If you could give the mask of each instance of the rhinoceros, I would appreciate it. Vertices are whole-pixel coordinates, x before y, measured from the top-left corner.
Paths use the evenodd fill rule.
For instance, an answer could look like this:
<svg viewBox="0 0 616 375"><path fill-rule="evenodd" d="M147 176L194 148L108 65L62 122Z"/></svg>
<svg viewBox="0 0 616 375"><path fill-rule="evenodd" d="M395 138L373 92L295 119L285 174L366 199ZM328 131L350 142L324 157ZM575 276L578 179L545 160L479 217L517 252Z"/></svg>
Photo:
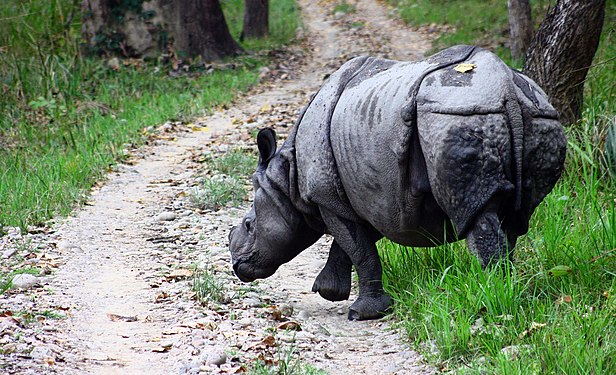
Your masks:
<svg viewBox="0 0 616 375"><path fill-rule="evenodd" d="M549 103L546 95L531 79L508 67L491 52L473 46L454 46L419 62L403 62L371 57L356 57L331 75L303 110L285 142L277 149L275 132L267 127L257 134L259 157L257 169L253 176L254 202L241 224L231 229L229 236L234 273L244 282L268 277L325 234L332 234L333 240L326 264L315 280L312 290L329 301L349 299L352 265L357 269L360 294L348 311L351 321L383 317L392 304L382 285L382 269L375 242L384 237L403 245L429 247L466 238L469 250L476 255L484 267L499 259L511 257L517 238L527 232L531 215L543 198L550 192L562 173L566 150L566 140L557 113Z"/></svg>

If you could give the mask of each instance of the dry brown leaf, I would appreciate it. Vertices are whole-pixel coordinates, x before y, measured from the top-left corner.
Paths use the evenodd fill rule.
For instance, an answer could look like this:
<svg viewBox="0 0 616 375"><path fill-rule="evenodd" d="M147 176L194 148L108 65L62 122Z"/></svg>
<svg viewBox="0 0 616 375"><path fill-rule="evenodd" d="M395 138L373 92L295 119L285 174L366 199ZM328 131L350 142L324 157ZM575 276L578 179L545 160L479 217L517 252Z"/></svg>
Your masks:
<svg viewBox="0 0 616 375"><path fill-rule="evenodd" d="M287 321L289 322L284 322L279 324L277 327L277 329L282 330L286 330L301 331L302 329L299 323L294 321Z"/></svg>
<svg viewBox="0 0 616 375"><path fill-rule="evenodd" d="M178 279L192 277L194 272L192 270L186 269L176 269L172 271L165 277L168 279Z"/></svg>
<svg viewBox="0 0 616 375"><path fill-rule="evenodd" d="M159 293L155 298L155 302L159 303L168 298L169 296L169 294L168 293L163 291L164 292Z"/></svg>
<svg viewBox="0 0 616 375"><path fill-rule="evenodd" d="M266 312L269 316L271 318L278 321L282 321L284 318L282 313L279 307L275 305L270 305L272 306L268 306L265 308Z"/></svg>
<svg viewBox="0 0 616 375"><path fill-rule="evenodd" d="M476 66L475 64L467 63L461 63L454 67L454 70L461 73L464 73L472 71Z"/></svg>
<svg viewBox="0 0 616 375"><path fill-rule="evenodd" d="M117 322L119 321L130 322L134 322L138 321L138 320L137 316L125 316L109 313L107 313L107 315L111 321Z"/></svg>
<svg viewBox="0 0 616 375"><path fill-rule="evenodd" d="M264 338L258 343L252 346L250 349L264 349L274 347L276 347L276 342L274 336L270 335L269 335Z"/></svg>

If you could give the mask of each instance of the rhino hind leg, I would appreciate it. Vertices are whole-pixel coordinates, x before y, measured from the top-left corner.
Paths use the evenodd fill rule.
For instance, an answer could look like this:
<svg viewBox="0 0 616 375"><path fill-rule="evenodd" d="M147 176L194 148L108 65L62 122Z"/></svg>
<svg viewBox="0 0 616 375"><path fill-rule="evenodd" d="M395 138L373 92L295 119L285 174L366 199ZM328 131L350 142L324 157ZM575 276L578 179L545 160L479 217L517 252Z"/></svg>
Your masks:
<svg viewBox="0 0 616 375"><path fill-rule="evenodd" d="M348 316L349 320L365 320L381 318L389 311L393 303L392 299L384 291L382 281L382 268L375 243L379 236L376 231L365 226L337 216L333 213L321 208L322 216L330 232L334 237L336 242L348 257L356 268L359 280L359 295L356 301L350 307Z"/></svg>
<svg viewBox="0 0 616 375"><path fill-rule="evenodd" d="M467 235L467 243L470 250L473 254L479 258L483 267L487 267L497 262L501 259L511 259L517 237L510 233L505 232L500 219L497 213L497 205L492 201L481 214L478 215L473 225Z"/></svg>
<svg viewBox="0 0 616 375"><path fill-rule="evenodd" d="M340 247L335 240L331 246L327 262L325 266L318 275L312 287L312 292L318 292L324 298L331 301L340 301L349 299L351 287L351 281L352 263L348 256Z"/></svg>

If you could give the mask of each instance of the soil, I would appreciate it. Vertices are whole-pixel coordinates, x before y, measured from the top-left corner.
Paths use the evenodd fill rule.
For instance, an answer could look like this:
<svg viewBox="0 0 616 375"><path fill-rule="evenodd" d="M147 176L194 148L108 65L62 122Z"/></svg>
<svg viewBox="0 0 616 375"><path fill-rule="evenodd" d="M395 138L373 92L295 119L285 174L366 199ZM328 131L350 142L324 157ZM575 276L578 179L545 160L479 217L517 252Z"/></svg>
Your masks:
<svg viewBox="0 0 616 375"><path fill-rule="evenodd" d="M0 369L7 373L119 374L238 373L255 366L257 362L302 366L307 364L331 374L426 374L436 372L407 344L392 318L366 322L349 322L345 313L355 297L353 292L349 301L332 304L309 291L326 258L330 239L325 237L266 280L244 285L232 274L228 249L228 231L244 214L249 205L202 211L191 206L189 195L207 173L206 159L236 148L253 148L254 129L270 125L284 138L300 109L328 75L349 58L363 54L406 60L420 59L430 46L430 40L389 17L391 9L373 0L346 1L356 6L355 13L333 13L336 1L300 1L305 28L303 42L285 50L284 57L262 72L263 83L237 100L234 106L188 124L167 123L158 128L151 146L135 150L129 161L116 167L103 184L92 191L86 204L71 216L48 227L22 234L14 228L2 240L3 262L35 266L43 271L34 284L0 294ZM195 278L213 276L222 297L217 301L197 300L193 287Z"/></svg>

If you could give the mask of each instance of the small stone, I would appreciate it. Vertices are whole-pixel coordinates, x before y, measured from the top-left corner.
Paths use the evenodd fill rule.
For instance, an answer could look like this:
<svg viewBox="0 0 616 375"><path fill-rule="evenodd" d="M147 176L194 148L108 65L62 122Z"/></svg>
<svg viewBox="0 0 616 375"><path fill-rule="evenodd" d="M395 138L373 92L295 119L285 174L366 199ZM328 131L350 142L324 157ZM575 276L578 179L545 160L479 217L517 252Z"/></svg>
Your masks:
<svg viewBox="0 0 616 375"><path fill-rule="evenodd" d="M246 328L252 325L253 323L252 319L248 318L243 318L239 320L238 319L237 324L239 324L242 328Z"/></svg>
<svg viewBox="0 0 616 375"><path fill-rule="evenodd" d="M30 353L30 357L33 359L38 360L45 360L45 361L49 358L54 358L54 354L53 351L49 348L42 346L35 346Z"/></svg>
<svg viewBox="0 0 616 375"><path fill-rule="evenodd" d="M163 212L156 216L155 220L160 222L165 221L172 221L176 219L176 215L174 212L166 211L168 212Z"/></svg>
<svg viewBox="0 0 616 375"><path fill-rule="evenodd" d="M347 312L343 309L339 309L335 312L339 315L343 315Z"/></svg>
<svg viewBox="0 0 616 375"><path fill-rule="evenodd" d="M250 307L260 307L262 306L262 302L259 299L255 298L245 298L242 302Z"/></svg>
<svg viewBox="0 0 616 375"><path fill-rule="evenodd" d="M293 308L291 305L284 303L279 305L279 310L282 316L285 317L290 317L293 313Z"/></svg>
<svg viewBox="0 0 616 375"><path fill-rule="evenodd" d="M15 248L11 249L9 249L3 252L2 254L2 258L6 258L5 259L9 258L14 255L17 251L17 249Z"/></svg>
<svg viewBox="0 0 616 375"><path fill-rule="evenodd" d="M301 320L306 320L310 318L311 317L310 313L304 310L298 311L297 318Z"/></svg>
<svg viewBox="0 0 616 375"><path fill-rule="evenodd" d="M171 221L175 220L176 216L177 215L173 212L169 211L164 211L166 212L162 212L156 216L156 221Z"/></svg>
<svg viewBox="0 0 616 375"><path fill-rule="evenodd" d="M79 246L72 243L68 241L60 241L56 246L58 250L65 251L73 249L79 249Z"/></svg>
<svg viewBox="0 0 616 375"><path fill-rule="evenodd" d="M19 274L15 276L14 277L12 281L12 288L15 289L21 289L23 290L28 289L38 284L40 279L33 275L29 274Z"/></svg>
<svg viewBox="0 0 616 375"><path fill-rule="evenodd" d="M203 362L207 365L213 365L220 366L225 363L226 363L227 359L227 356L225 352L221 350L217 350L208 353L204 353L204 355L202 355L202 359L206 359Z"/></svg>

